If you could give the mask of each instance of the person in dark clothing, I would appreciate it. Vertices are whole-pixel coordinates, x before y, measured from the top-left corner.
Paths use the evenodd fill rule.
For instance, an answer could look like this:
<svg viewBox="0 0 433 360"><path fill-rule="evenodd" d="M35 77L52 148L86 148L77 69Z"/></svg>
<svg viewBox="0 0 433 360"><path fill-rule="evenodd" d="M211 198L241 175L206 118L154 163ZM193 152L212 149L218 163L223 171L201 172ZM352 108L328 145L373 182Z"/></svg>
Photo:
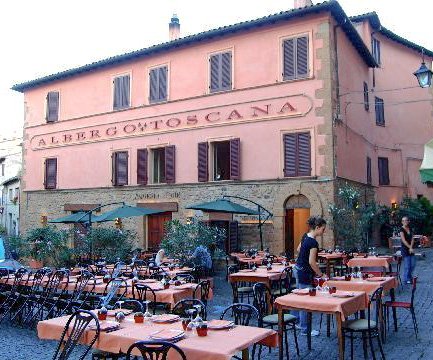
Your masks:
<svg viewBox="0 0 433 360"><path fill-rule="evenodd" d="M308 219L307 223L309 227L309 232L303 235L302 239L297 249L299 253L294 270L297 288L300 289L308 288L312 286L313 279L315 274L321 277L324 275L319 268L317 261L317 257L319 245L315 237L322 236L326 228L326 221L322 218L317 216L313 216ZM300 323L299 326L302 335L307 335L307 312L296 312L295 314L298 318ZM310 335L315 336L319 335L319 331L312 330Z"/></svg>
<svg viewBox="0 0 433 360"><path fill-rule="evenodd" d="M408 284L412 284L412 274L416 264L415 259L413 247L414 247L414 243L413 234L412 230L410 226L410 219L406 216L402 218L402 226L400 230L401 244L401 254L403 258L404 268L404 282Z"/></svg>

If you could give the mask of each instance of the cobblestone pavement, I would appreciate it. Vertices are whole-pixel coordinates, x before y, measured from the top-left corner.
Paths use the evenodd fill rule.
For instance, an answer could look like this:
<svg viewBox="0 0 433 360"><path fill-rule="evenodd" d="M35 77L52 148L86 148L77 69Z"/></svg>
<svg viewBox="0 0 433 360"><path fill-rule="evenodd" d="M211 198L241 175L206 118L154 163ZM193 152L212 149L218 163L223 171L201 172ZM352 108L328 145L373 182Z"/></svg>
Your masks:
<svg viewBox="0 0 433 360"><path fill-rule="evenodd" d="M415 307L420 331L418 339L415 339L411 318L409 312L403 310L398 312L398 330L396 334L391 328L387 341L384 345L387 360L400 360L433 359L433 313L432 309L433 299L433 283L431 279L433 251L429 249L424 252L426 256L417 262L416 272L419 276L419 285L417 290ZM49 341L38 340L35 330L24 329L13 327L3 322L0 326L0 360L47 360L52 358L57 342ZM322 334L312 340L312 352L307 351L306 337L299 336L301 354L300 359L311 360L328 359L326 360L337 359L337 341L335 328L331 328L331 338L326 337L324 327ZM210 302L208 312L210 318L218 317L222 311L231 301L231 290L224 277L215 277L215 298ZM406 301L410 299L410 285L404 285L404 290L397 290L396 296L398 300ZM361 343L358 339L355 343L355 359L363 359L363 353ZM264 349L262 359L266 360L278 358L277 349L270 352ZM297 359L294 347L293 336L289 334L290 351L291 359ZM314 314L313 319L314 323L313 328L318 329L320 314ZM347 346L346 358L349 358L349 346ZM369 359L373 358L369 354Z"/></svg>

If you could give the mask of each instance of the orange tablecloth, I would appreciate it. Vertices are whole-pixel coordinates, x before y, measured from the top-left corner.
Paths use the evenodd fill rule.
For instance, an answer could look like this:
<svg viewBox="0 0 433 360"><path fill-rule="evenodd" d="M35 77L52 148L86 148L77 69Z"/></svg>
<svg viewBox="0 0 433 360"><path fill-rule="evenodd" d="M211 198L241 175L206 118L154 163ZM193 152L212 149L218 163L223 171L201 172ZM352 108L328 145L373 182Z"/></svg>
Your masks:
<svg viewBox="0 0 433 360"><path fill-rule="evenodd" d="M368 302L366 298L366 293L363 291L349 291L355 294L355 297L341 298L334 297L329 294L325 294L318 291L316 296L290 294L279 297L276 298L275 303L277 307L280 305L284 307L293 308L303 310L330 313L340 313L343 320L350 315L356 312L364 309L368 306ZM337 294L346 293L341 291L337 290Z"/></svg>
<svg viewBox="0 0 433 360"><path fill-rule="evenodd" d="M253 271L249 269L241 270L238 272L229 275L229 281L232 282L244 281L249 282L257 282L264 283L269 285L271 281L279 280L282 272L286 266L273 264L272 266L272 270L268 271L265 267L258 267L256 271Z"/></svg>
<svg viewBox="0 0 433 360"><path fill-rule="evenodd" d="M347 256L341 253L318 253L318 257L321 258L328 260L333 260L342 259L346 257Z"/></svg>
<svg viewBox="0 0 433 360"><path fill-rule="evenodd" d="M366 258L362 257L356 257L349 260L347 264L350 267L383 267L387 269L389 269L389 264L393 261L393 257L388 256L378 257L372 256L370 256Z"/></svg>
<svg viewBox="0 0 433 360"><path fill-rule="evenodd" d="M176 343L185 353L188 360L229 360L238 352L251 346L256 342L265 343L273 346L277 346L277 333L273 330L253 327L237 326L229 330L208 330L208 336L204 337L198 337L194 331L187 331L184 339ZM94 347L103 351L107 351L117 353L120 351L125 353L131 344L138 341L146 340L150 340L149 335L154 332L165 329L182 329L181 323L177 322L169 324L135 324L129 315L126 320L121 324L121 329L113 332L106 333L102 332ZM61 317L39 322L37 326L38 336L41 339L56 340L60 339L61 334L67 321L68 317ZM83 337L82 342L84 343L90 340L91 336L91 332L86 332ZM178 359L169 355L169 359Z"/></svg>
<svg viewBox="0 0 433 360"><path fill-rule="evenodd" d="M380 280L380 278L371 278L368 280L364 280L352 279L351 281L337 280L327 280L326 285L330 287L335 287L339 290L348 291L363 291L367 293L367 294L371 294L375 291L382 286L386 292L390 290L398 287L398 283L395 277L385 277ZM376 279L378 281L372 281Z"/></svg>

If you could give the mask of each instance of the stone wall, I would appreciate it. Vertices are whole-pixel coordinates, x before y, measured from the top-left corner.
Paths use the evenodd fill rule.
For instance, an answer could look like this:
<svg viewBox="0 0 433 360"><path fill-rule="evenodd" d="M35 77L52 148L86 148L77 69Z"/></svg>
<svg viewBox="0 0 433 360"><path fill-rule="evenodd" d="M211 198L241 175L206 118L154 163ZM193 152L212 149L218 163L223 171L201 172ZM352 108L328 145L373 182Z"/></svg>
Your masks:
<svg viewBox="0 0 433 360"><path fill-rule="evenodd" d="M311 214L324 216L329 219L327 208L334 200L334 181L308 178L303 179L285 179L269 181L239 182L228 182L201 184L165 185L140 187L134 186L106 188L25 192L21 204L22 215L21 220L22 231L25 232L29 229L40 226L41 215L47 215L49 220L69 214L64 210L65 204L102 204L119 201L123 201L130 205L142 203L178 202L178 212L172 212L173 219L185 219L194 213L190 210L184 208L190 205L217 199L225 195L233 195L248 198L260 204L273 213L272 223L265 225L263 229L265 247L269 246L274 253L284 252L284 228L285 202L290 196L301 194L306 196L311 204ZM140 217L136 218L122 219L125 229L137 231L138 236L137 246L145 247L146 220ZM240 240L242 245L260 247L257 225L240 225ZM332 232L328 231L320 242L323 246L328 247L332 246L333 240ZM233 200L251 208L249 203ZM61 229L72 225L60 224ZM113 226L112 223L94 226ZM110 210L111 206L102 210Z"/></svg>

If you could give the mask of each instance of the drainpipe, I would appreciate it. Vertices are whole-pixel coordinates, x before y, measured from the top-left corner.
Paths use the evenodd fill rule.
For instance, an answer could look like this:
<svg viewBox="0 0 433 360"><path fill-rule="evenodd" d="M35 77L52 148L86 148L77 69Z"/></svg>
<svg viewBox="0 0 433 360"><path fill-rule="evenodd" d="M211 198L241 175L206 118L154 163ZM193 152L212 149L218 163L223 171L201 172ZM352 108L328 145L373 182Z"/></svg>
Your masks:
<svg viewBox="0 0 433 360"><path fill-rule="evenodd" d="M334 133L335 120L339 119L341 115L340 111L341 109L340 91L339 76L338 50L337 37L337 29L341 25L334 25L333 28L334 45L335 63L335 68L336 90L336 111L335 118L332 122L332 145L333 167L333 174L332 176L335 181L337 177L336 155L335 142L335 131ZM343 21L346 22L347 20Z"/></svg>

